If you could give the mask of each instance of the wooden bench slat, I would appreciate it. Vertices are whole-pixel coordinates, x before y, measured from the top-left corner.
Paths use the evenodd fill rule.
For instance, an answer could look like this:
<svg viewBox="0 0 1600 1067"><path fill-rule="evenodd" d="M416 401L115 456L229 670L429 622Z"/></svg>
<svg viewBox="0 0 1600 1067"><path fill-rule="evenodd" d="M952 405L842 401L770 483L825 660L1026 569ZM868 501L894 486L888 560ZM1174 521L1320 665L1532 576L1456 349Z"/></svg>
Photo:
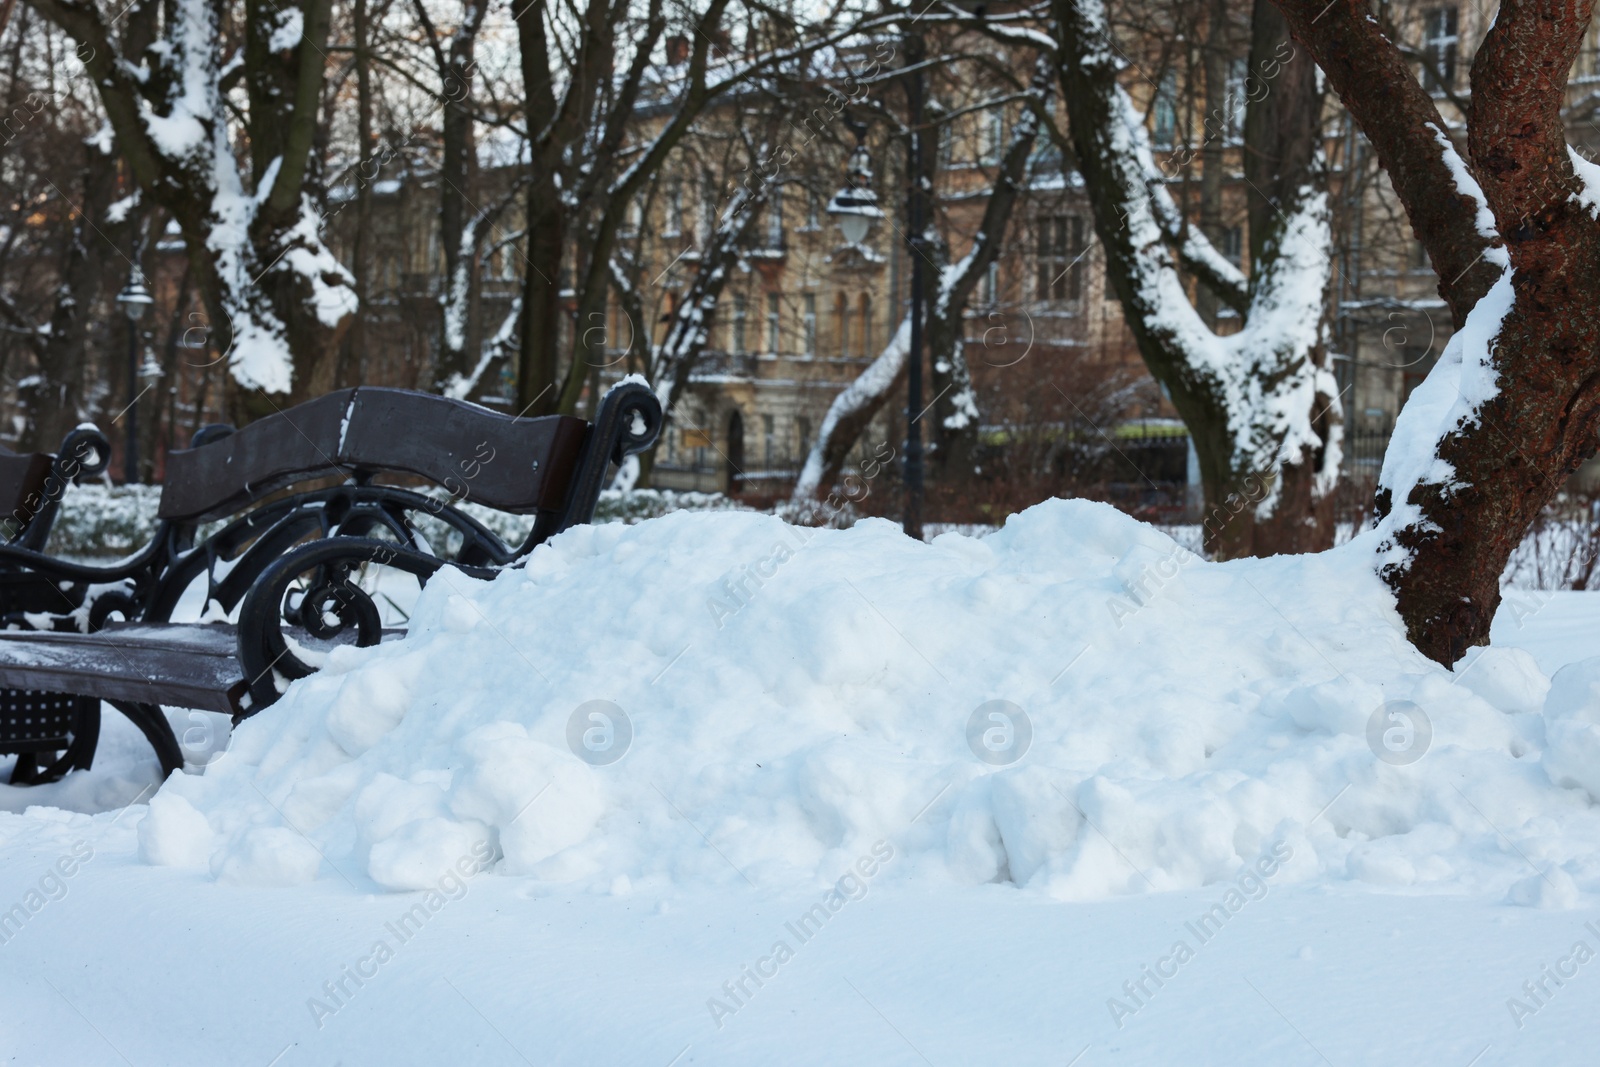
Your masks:
<svg viewBox="0 0 1600 1067"><path fill-rule="evenodd" d="M66 693L102 699L166 705L235 714L243 711L242 701L249 688L238 660L237 627L222 623L116 623L92 634L17 630L0 631L0 688ZM304 629L292 628L287 632L302 644L313 645ZM403 638L404 629L384 628L381 640Z"/></svg>
<svg viewBox="0 0 1600 1067"><path fill-rule="evenodd" d="M247 689L237 662L235 627L224 624L133 624L108 628L92 634L16 631L0 632L0 687L69 693L101 699L178 706L233 714Z"/></svg>
<svg viewBox="0 0 1600 1067"><path fill-rule="evenodd" d="M270 491L308 477L358 469L403 472L422 477L470 500L512 513L560 509L588 428L583 420L569 416L514 418L462 401L398 389L363 387L338 391L260 420L201 446L169 453L159 515L175 521L202 521L237 512Z"/></svg>

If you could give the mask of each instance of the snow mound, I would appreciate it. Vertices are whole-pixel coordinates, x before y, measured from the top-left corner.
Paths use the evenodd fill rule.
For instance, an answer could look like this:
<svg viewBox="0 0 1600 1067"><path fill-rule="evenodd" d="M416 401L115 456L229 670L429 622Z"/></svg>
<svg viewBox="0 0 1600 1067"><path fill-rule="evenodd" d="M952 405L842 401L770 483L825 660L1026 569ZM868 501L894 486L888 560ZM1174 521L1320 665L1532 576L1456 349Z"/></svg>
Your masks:
<svg viewBox="0 0 1600 1067"><path fill-rule="evenodd" d="M340 877L361 889L428 887L462 858L484 850L502 873L621 894L748 882L764 891L836 883L867 857L892 852L877 878L964 884L1006 882L1071 901L1207 885L1270 869L1269 883L1340 882L1483 894L1535 906L1565 906L1600 887L1600 658L1564 670L1553 688L1525 653L1487 648L1450 673L1415 653L1371 564L1370 536L1323 555L1206 564L1155 529L1096 503L1052 500L978 539L950 533L922 545L880 519L843 531L798 529L759 513L688 514L569 530L490 583L442 571L420 597L406 641L340 654L234 733L229 753L200 775L173 775L139 829L148 862L206 868L224 882L273 886Z"/></svg>

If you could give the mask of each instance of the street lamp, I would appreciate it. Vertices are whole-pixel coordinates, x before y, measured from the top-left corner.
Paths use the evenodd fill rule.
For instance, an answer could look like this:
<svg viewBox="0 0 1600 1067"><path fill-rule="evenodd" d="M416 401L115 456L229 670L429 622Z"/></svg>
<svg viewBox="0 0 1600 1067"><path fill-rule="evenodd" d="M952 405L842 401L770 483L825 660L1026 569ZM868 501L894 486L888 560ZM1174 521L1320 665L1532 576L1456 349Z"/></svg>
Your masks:
<svg viewBox="0 0 1600 1067"><path fill-rule="evenodd" d="M138 390L139 366L138 352L139 338L138 323L153 303L153 297L143 283L136 267L125 287L115 299L129 321L127 359L129 404L126 410L128 418L125 447L125 482L131 485L139 481L137 405L140 394Z"/></svg>
<svg viewBox="0 0 1600 1067"><path fill-rule="evenodd" d="M910 108L911 143L908 162L907 241L911 264L910 295L910 348L907 366L906 436L903 463L906 494L902 525L907 536L922 538L923 456L919 418L922 412L922 348L925 280L922 266L926 255L922 234L925 212L922 184L919 180L926 146L922 123L924 91L920 68L908 59L908 101ZM865 144L859 142L849 161L846 186L833 196L826 209L837 222L848 246L860 248L875 220L886 218L871 187L873 177ZM920 38L909 39L920 46ZM857 129L859 139L865 130Z"/></svg>
<svg viewBox="0 0 1600 1067"><path fill-rule="evenodd" d="M871 187L873 176L867 151L864 145L857 145L849 161L845 186L833 196L826 208L829 215L835 218L848 246L861 246L870 231L873 220L885 218L884 213L879 206L877 196Z"/></svg>
<svg viewBox="0 0 1600 1067"><path fill-rule="evenodd" d="M927 132L924 121L925 90L923 72L926 49L920 32L907 32L905 36L907 105L910 142L907 164L907 246L910 253L910 330L907 372L906 446L904 455L905 499L903 529L908 536L922 540L923 453L921 428L917 421L922 413L922 363L925 292L924 262L927 257L924 232L925 204L924 164L927 158Z"/></svg>

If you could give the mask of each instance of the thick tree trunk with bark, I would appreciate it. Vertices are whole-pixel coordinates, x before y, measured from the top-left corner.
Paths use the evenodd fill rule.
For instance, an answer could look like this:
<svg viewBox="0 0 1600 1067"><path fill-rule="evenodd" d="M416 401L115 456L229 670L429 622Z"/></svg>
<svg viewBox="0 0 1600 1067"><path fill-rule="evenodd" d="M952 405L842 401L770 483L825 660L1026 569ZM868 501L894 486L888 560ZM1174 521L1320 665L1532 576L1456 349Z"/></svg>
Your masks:
<svg viewBox="0 0 1600 1067"><path fill-rule="evenodd" d="M1537 514L1596 447L1600 399L1600 171L1568 149L1561 111L1567 78L1590 21L1593 0L1506 0L1473 62L1468 162L1460 157L1439 115L1394 44L1379 31L1364 3L1279 1L1294 34L1308 47L1376 150L1440 276L1440 289L1460 325L1434 370L1413 394L1397 423L1379 486L1375 537L1379 571L1394 591L1412 643L1439 663L1452 664L1471 646L1485 643L1500 599L1499 576Z"/></svg>
<svg viewBox="0 0 1600 1067"><path fill-rule="evenodd" d="M546 176L529 184L527 195L528 234L526 240L527 257L524 267L518 373L517 408L534 414L549 414L556 410L562 312L559 288L566 234L554 184Z"/></svg>
<svg viewBox="0 0 1600 1067"><path fill-rule="evenodd" d="M270 314L278 321L293 373L285 399L271 383L235 381L229 407L241 422L330 391L334 383L338 343L356 307L349 276L323 244L315 222L320 217L321 181L313 148L319 127L331 9L331 0L305 0L299 8L281 8L269 0L246 0L245 84L250 104L248 120L251 183L262 198L247 223L256 271L254 281L234 280L231 291L250 286L260 289ZM228 271L230 264L214 264L211 271Z"/></svg>

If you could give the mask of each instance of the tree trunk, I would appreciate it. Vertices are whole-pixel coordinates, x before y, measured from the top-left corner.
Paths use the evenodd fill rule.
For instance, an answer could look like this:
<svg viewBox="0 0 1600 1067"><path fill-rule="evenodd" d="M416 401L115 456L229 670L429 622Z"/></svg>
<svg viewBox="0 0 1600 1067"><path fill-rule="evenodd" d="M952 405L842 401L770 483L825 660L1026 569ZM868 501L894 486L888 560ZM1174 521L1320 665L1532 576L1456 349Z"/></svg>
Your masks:
<svg viewBox="0 0 1600 1067"><path fill-rule="evenodd" d="M1412 643L1435 661L1452 665L1471 646L1487 643L1505 564L1533 521L1578 466L1595 452L1600 420L1600 228L1593 215L1600 198L1600 170L1569 150L1561 114L1567 78L1591 19L1592 0L1503 4L1473 62L1468 164L1445 135L1437 111L1393 43L1371 22L1363 4L1279 1L1296 38L1308 47L1376 150L1440 276L1440 289L1460 325L1440 360L1401 412L1380 478L1374 539L1379 572L1393 590Z"/></svg>
<svg viewBox="0 0 1600 1067"><path fill-rule="evenodd" d="M83 162L81 200L74 218L63 225L62 283L51 318L49 334L36 350L38 366L34 385L21 390L23 406L29 417L20 441L25 450L52 451L83 416L85 375L89 362L89 332L96 308L101 306L107 287L117 285L112 275L119 260L93 251L103 239L120 240L130 224L113 225L105 217L116 190L116 159L91 143L82 144ZM112 330L117 343L124 340L125 321L120 315ZM120 342L114 350L122 353Z"/></svg>
<svg viewBox="0 0 1600 1067"><path fill-rule="evenodd" d="M523 282L523 310L518 361L518 409L538 416L556 411L562 310L558 281L561 275L565 237L562 213L556 205L559 194L547 173L529 184L527 199L528 231L526 241L527 252Z"/></svg>
<svg viewBox="0 0 1600 1067"><path fill-rule="evenodd" d="M1200 230L1213 245L1219 244L1223 236L1222 197L1226 143L1234 112L1243 103L1230 99L1229 71L1232 57L1228 31L1228 0L1209 0L1207 35L1203 48L1204 96L1202 129L1199 219ZM1215 330L1220 302L1212 287L1199 285L1196 294L1196 308L1205 323Z"/></svg>
<svg viewBox="0 0 1600 1067"><path fill-rule="evenodd" d="M1262 91L1247 92L1244 138L1244 175L1246 180L1251 265L1269 259L1305 189L1325 189L1322 140L1323 91L1313 60L1294 51L1285 20L1270 0L1253 0L1249 74L1263 83ZM1304 450L1298 460L1285 461L1277 472L1278 504L1268 515L1255 518L1249 553L1260 556L1318 551L1332 546L1335 530L1333 492L1319 491L1318 481L1327 467L1329 441L1337 454L1342 428L1334 414L1338 398L1322 393L1313 398L1312 431L1323 447ZM1321 336L1306 358L1325 370L1328 356ZM1252 281L1263 275L1252 266Z"/></svg>
<svg viewBox="0 0 1600 1067"><path fill-rule="evenodd" d="M354 62L357 80L357 114L358 164L355 185L356 212L352 248L352 272L357 307L341 347L335 386L342 388L362 384L365 379L365 356L374 267L373 226L373 95L371 79L369 0L354 0Z"/></svg>

